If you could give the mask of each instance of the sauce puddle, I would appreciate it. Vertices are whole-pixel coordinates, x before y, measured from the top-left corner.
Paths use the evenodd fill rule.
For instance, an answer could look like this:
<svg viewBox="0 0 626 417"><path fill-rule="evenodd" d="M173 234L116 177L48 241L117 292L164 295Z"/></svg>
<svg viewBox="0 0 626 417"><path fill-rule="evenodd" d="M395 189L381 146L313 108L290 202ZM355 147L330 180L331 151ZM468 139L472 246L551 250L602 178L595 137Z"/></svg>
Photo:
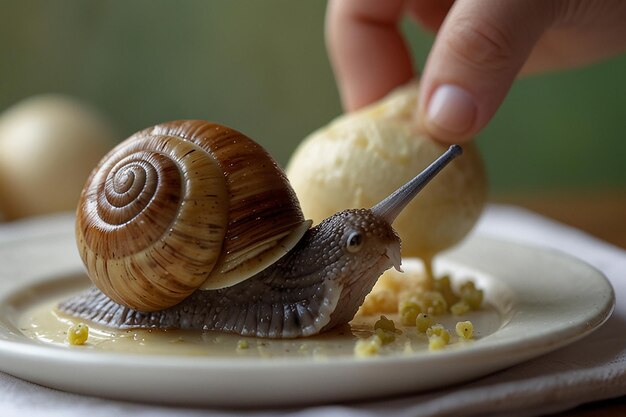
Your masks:
<svg viewBox="0 0 626 417"><path fill-rule="evenodd" d="M84 349L122 353L190 356L270 358L300 357L321 360L331 357L345 356L349 357L354 356L354 347L357 340L371 336L373 332L373 325L380 316L358 316L348 325L313 337L281 340L249 337L212 331L168 330L155 329L117 330L96 325L62 314L55 309L58 302L70 295L61 296L30 305L20 317L17 324L24 335L40 343L74 349ZM490 306L484 306L480 311L468 313L462 317L446 316L437 317L436 321L446 326L452 337L451 344L445 349L458 348L471 345L472 341L458 341L454 333L454 327L457 321L471 320L477 330L477 338L483 337L497 330L501 321L498 312ZM394 320L396 327L403 332L391 343L383 346L378 354L382 356L413 354L428 351L428 340L426 336L417 332L414 327L399 326L398 316L390 313L387 317ZM81 322L86 323L89 327L89 339L83 346L72 346L67 341L67 331L71 326Z"/></svg>

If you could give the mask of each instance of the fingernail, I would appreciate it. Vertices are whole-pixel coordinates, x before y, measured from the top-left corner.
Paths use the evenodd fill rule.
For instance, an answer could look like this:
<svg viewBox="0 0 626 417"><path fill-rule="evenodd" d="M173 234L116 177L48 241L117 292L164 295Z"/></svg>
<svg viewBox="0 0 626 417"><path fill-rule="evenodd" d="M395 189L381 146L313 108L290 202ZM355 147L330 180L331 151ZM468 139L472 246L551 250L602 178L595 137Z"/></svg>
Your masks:
<svg viewBox="0 0 626 417"><path fill-rule="evenodd" d="M441 129L453 133L463 133L470 129L474 123L476 116L476 105L472 96L465 90L457 86L449 84L443 84L437 88L431 98L428 109L427 116L429 121Z"/></svg>

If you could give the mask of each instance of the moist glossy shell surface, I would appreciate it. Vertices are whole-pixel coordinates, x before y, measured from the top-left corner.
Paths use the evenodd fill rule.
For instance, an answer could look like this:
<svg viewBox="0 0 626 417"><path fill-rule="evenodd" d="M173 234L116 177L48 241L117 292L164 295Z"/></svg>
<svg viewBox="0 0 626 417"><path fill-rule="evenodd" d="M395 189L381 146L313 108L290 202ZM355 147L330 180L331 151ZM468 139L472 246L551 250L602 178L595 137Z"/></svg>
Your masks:
<svg viewBox="0 0 626 417"><path fill-rule="evenodd" d="M93 282L114 301L141 311L154 311L177 304L198 288L217 288L236 284L272 262L298 241L298 234L304 234L306 227L296 196L278 165L262 147L239 132L224 126L202 121L176 121L158 125L135 134L112 150L93 171L84 189L78 206L76 232L79 251Z"/></svg>

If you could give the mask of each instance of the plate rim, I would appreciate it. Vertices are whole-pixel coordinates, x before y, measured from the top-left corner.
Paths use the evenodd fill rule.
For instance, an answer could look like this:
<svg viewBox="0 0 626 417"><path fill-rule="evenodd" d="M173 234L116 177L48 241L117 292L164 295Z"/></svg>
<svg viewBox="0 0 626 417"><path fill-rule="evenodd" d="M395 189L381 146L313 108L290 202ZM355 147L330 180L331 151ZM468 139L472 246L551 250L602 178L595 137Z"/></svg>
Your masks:
<svg viewBox="0 0 626 417"><path fill-rule="evenodd" d="M391 366L395 367L425 360L437 364L460 358L471 360L487 354L507 352L513 349L524 352L526 357L516 363L551 352L587 336L597 329L609 319L615 307L615 292L609 280L600 270L580 259L556 249L540 247L518 242L474 234L460 247L441 255L441 260L449 265L455 265L454 254L462 252L467 245L480 245L486 242L516 247L532 252L539 252L548 256L559 258L593 273L604 285L608 291L603 307L596 312L593 322L584 326L580 319L576 324L562 329L566 336L555 335L546 342L545 335L537 334L529 337L490 344L480 344L468 349L447 349L437 352L430 352L426 355L397 355L373 357L361 360L351 356L329 357L322 359L297 357L264 359L243 357L189 357L155 354L144 355L140 354L65 349L61 347L37 343L23 334L24 341L0 340L0 357L9 357L35 362L42 361L58 365L89 365L99 367L115 365L131 370L139 371L149 369L154 372L156 368L163 370L180 369L188 371L217 370L264 372L277 367L307 369L326 369L340 367L348 370L365 366L376 368ZM9 242L0 242L0 252L6 249L9 244L14 246L17 241L13 240ZM63 272L50 274L49 280L57 279ZM9 296L5 294L0 300L0 304L5 303ZM16 286L10 293L15 294L20 286ZM0 290L5 283L0 276ZM23 242L28 243L34 236L30 236ZM66 274L79 272L78 268ZM470 265L469 269L477 269L475 265ZM4 327L0 326L0 332L6 331ZM52 233L46 233L44 237L49 237ZM0 370L5 371L5 365Z"/></svg>

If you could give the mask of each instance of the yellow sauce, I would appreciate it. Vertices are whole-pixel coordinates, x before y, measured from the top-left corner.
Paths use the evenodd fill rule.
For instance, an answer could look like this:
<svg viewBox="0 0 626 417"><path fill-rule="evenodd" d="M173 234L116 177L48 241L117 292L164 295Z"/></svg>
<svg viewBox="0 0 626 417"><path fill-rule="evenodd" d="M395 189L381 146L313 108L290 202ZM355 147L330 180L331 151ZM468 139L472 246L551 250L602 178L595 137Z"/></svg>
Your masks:
<svg viewBox="0 0 626 417"><path fill-rule="evenodd" d="M219 357L245 357L260 358L293 357L307 357L322 360L329 357L354 356L354 347L357 340L369 337L374 334L373 324L380 316L358 316L347 326L309 338L278 340L254 338L212 331L161 330L116 330L86 322L89 326L89 337L86 343L80 346L73 346L68 343L67 336L68 329L81 321L58 312L55 308L59 301L72 295L65 294L34 303L25 308L16 323L24 335L40 343L72 349L86 349L102 351L139 354L192 355ZM388 315L402 332L392 343L383 346L380 351L380 355L405 355L428 350L428 340L426 336L417 332L415 328L401 326L397 315ZM481 311L469 313L463 320L472 320L477 328L477 339L496 331L501 322L498 312L490 306L485 306ZM453 329L458 317L442 316L435 320L445 326Z"/></svg>

